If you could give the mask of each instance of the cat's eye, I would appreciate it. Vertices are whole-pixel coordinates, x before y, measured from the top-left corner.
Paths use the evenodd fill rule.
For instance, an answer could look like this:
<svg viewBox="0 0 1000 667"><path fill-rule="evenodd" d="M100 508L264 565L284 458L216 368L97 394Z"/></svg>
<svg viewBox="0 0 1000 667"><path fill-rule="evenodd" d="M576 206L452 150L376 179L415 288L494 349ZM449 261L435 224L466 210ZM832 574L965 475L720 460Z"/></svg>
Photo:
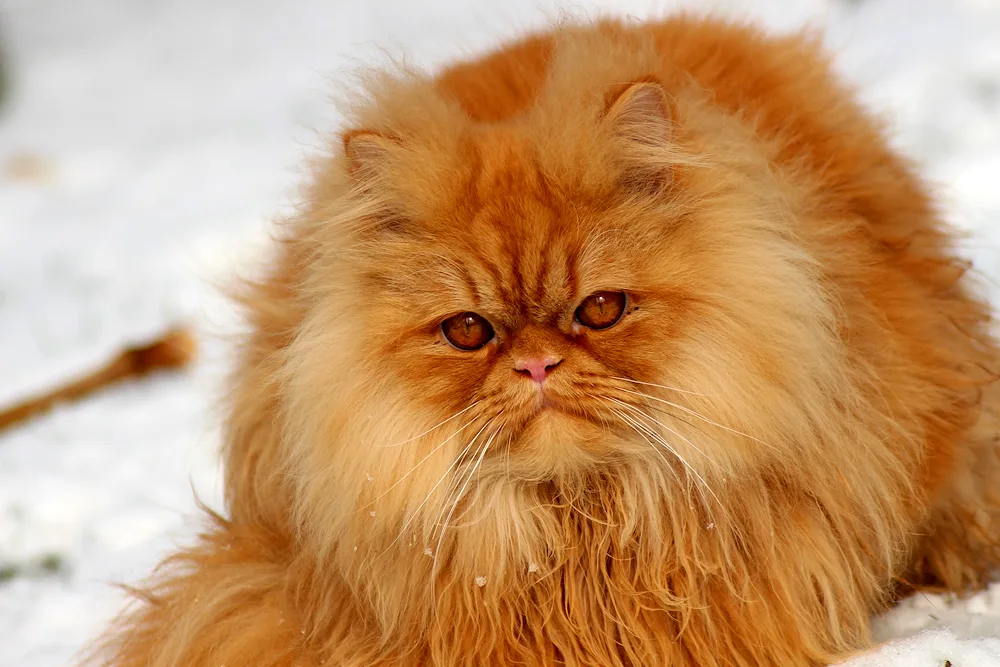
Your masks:
<svg viewBox="0 0 1000 667"><path fill-rule="evenodd" d="M450 344L463 351L472 351L481 348L494 338L494 330L488 321L480 315L470 312L464 312L442 321L441 327L442 333Z"/></svg>
<svg viewBox="0 0 1000 667"><path fill-rule="evenodd" d="M580 304L575 313L577 321L588 328L599 330L608 328L616 324L621 318L624 313L628 300L626 294L622 292L602 291L590 295Z"/></svg>

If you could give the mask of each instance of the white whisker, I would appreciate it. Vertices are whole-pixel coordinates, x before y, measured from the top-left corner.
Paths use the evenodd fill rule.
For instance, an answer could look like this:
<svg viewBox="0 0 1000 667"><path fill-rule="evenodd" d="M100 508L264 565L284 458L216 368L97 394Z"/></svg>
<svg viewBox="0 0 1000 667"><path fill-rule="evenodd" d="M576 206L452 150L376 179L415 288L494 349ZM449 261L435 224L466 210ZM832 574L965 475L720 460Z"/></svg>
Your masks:
<svg viewBox="0 0 1000 667"><path fill-rule="evenodd" d="M617 410L612 409L615 414L627 424L647 442L668 465L670 469L676 477L677 473L660 451L660 446L668 451L695 477L696 481L701 481L700 477L687 462L674 448L660 438L655 442L649 438L657 436L650 428L637 419Z"/></svg>
<svg viewBox="0 0 1000 667"><path fill-rule="evenodd" d="M657 433L647 424L636 418L626 419L627 422L640 422L647 433L666 448L697 478L702 488L710 494L725 516L729 524L737 535L742 538L742 533L732 520L728 509L704 478L668 443L662 435ZM668 426L657 420L639 408L613 398L607 398L618 403L683 439L690 445L695 446L689 440ZM622 418L627 417L622 413L618 413ZM635 429L634 424L629 424Z"/></svg>
<svg viewBox="0 0 1000 667"><path fill-rule="evenodd" d="M395 482L370 502L360 508L358 512L362 511L382 498L400 484L411 474L432 456L448 443L461 433L478 418L473 418L461 426L450 436L436 446L425 456Z"/></svg>
<svg viewBox="0 0 1000 667"><path fill-rule="evenodd" d="M674 408L699 419L711 425L726 431L752 440L770 448L775 449L773 445L751 435L720 423L709 418L691 409L671 401L644 393L625 389L621 389L620 391L645 398L654 401L668 405Z"/></svg>
<svg viewBox="0 0 1000 667"><path fill-rule="evenodd" d="M452 462L434 485L426 495L424 499L416 508L401 528L395 539L390 544L376 559L380 558L392 548L399 540L404 535L406 530L419 515L420 511L433 495L434 493L456 467L465 455L472 447L480 435L496 418L487 421L480 429Z"/></svg>
<svg viewBox="0 0 1000 667"><path fill-rule="evenodd" d="M488 428L501 416L498 414L487 421L472 438L469 443L455 459L449 468L446 474L452 472L463 460L467 453L478 440L481 434ZM442 506L434 522L435 528L440 525L448 504L446 501ZM459 477L457 481L453 480L454 486L458 486L465 476L464 472ZM471 458L476 459L480 450L477 446ZM433 538L433 530L430 537Z"/></svg>
<svg viewBox="0 0 1000 667"><path fill-rule="evenodd" d="M611 376L611 379L623 381L640 385L655 387L679 393L700 396L704 397L705 395L701 393L660 384L640 381L625 377Z"/></svg>
<svg viewBox="0 0 1000 667"><path fill-rule="evenodd" d="M689 439L671 427L658 420L639 408L614 398L611 399L635 413L638 413L682 440L698 453L706 460L711 461L711 458L700 448Z"/></svg>
<svg viewBox="0 0 1000 667"><path fill-rule="evenodd" d="M462 410L458 412L434 426L419 434L408 439L389 445L378 445L378 447L383 448L395 447L410 443L427 435L443 425L453 420L472 409L482 402L481 399L474 402Z"/></svg>
<svg viewBox="0 0 1000 667"><path fill-rule="evenodd" d="M469 471L469 475L464 475L465 480L455 497L455 501L451 505L451 510L448 511L448 515L441 526L441 533L438 537L437 544L434 549L434 562L431 571L432 578L437 570L437 560L441 550L441 545L444 541L444 535L448 528L448 524L455 513L455 511L465 494L465 492L483 459L497 435L503 428L496 430L483 445L478 458Z"/></svg>
<svg viewBox="0 0 1000 667"><path fill-rule="evenodd" d="M444 535L444 533L459 503L463 497L472 479L479 467L487 451L502 428L494 432L484 444L481 449L477 450L478 454L478 458L470 469L468 474L463 475L464 481L451 506L451 509L440 528L440 534L438 544L439 548Z"/></svg>
<svg viewBox="0 0 1000 667"><path fill-rule="evenodd" d="M441 527L439 538L435 547L433 558L431 574L432 584L432 598L436 599L436 576L438 560L448 525L459 503L463 497L468 486L483 460L490 446L502 429L502 424L490 437L483 446L476 462L465 477L465 481L455 498L450 510ZM499 418L503 411L500 412L490 423Z"/></svg>

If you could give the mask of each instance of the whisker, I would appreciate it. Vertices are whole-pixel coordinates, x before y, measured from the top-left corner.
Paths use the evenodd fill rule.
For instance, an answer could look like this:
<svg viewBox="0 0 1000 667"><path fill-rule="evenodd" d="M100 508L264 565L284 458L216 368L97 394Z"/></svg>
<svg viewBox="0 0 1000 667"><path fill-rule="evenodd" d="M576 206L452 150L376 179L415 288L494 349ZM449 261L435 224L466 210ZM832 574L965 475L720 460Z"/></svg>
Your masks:
<svg viewBox="0 0 1000 667"><path fill-rule="evenodd" d="M656 419L641 409L625 402L612 398L615 401L632 412L640 414L662 428L681 439L704 458L709 461L712 461L703 450L696 445L689 439L671 427Z"/></svg>
<svg viewBox="0 0 1000 667"><path fill-rule="evenodd" d="M483 446L476 462L465 477L465 481L455 498L447 517L441 527L439 538L435 547L431 572L432 586L435 590L432 590L432 598L436 599L436 574L441 548L448 525L472 478L481 464L490 446L499 433L503 430L501 425L490 437ZM502 410L494 420L499 418L502 413Z"/></svg>
<svg viewBox="0 0 1000 667"><path fill-rule="evenodd" d="M712 462L712 459L705 454L705 452L698 447L689 439L671 427L658 420L639 408L623 402L619 402L625 407L653 423L659 426L682 440L700 454L707 461ZM702 482L709 491L714 496L715 494L700 475ZM672 446L670 450L675 450ZM679 454L674 453L680 458ZM666 440L662 441L666 444ZM689 467L694 472L693 468Z"/></svg>
<svg viewBox="0 0 1000 667"><path fill-rule="evenodd" d="M646 404L644 408L668 417L672 420L675 420L684 424L697 431L717 444L721 444L717 438L716 438L704 428L701 427L693 421L672 412L665 408L654 404Z"/></svg>
<svg viewBox="0 0 1000 667"><path fill-rule="evenodd" d="M446 444L464 431L463 430L478 419L474 418L461 426L451 435L436 446L407 472L375 498L371 501L360 508L355 513L363 511L385 496L401 483L411 474Z"/></svg>
<svg viewBox="0 0 1000 667"><path fill-rule="evenodd" d="M631 429L637 433L651 445L656 453L664 462L673 475L677 478L677 473L673 466L657 447L646 436L642 431L638 429L632 418L613 407L609 407L610 411L617 417L628 425Z"/></svg>
<svg viewBox="0 0 1000 667"><path fill-rule="evenodd" d="M631 418L642 425L647 434L673 454L688 470L698 481L703 489L709 493L723 510L725 512L726 508L707 482L704 478L673 446L669 444L661 434L657 433L647 424L637 418ZM640 410L616 399L611 399L630 409L637 411L643 417L651 420L679 437L684 437L659 422ZM625 417L624 413L621 416Z"/></svg>
<svg viewBox="0 0 1000 667"><path fill-rule="evenodd" d="M475 462L470 469L468 473L463 475L464 482L455 497L455 499L448 514L440 528L441 533L439 537L438 546L439 548L444 535L444 533L456 509L458 504L461 500L487 452L487 451L497 436L502 429L501 427L491 435L480 449L477 450L477 457Z"/></svg>
<svg viewBox="0 0 1000 667"><path fill-rule="evenodd" d="M711 508L704 495L704 491L709 492L730 523L728 510L708 484L706 480L691 467L684 458L679 455L673 447L651 429L637 420L613 409L616 414L628 424L637 433L666 461L656 444L647 437L647 433L677 458L690 472L697 482L702 505L707 511L712 512ZM676 480L678 476L677 471L667 463ZM688 489L690 489L690 478L688 478Z"/></svg>
<svg viewBox="0 0 1000 667"><path fill-rule="evenodd" d="M470 443L456 459L449 471L461 462L466 453L473 443L475 443L484 430L497 421L503 413L503 410L487 422L473 438ZM467 476L464 472L455 481L455 486L462 484L462 489L459 491L459 495L456 499L456 505L468 484L471 480L471 473ZM436 526L447 526L447 520L442 524L441 519L448 504L446 501L443 505L435 521ZM485 451L501 429L499 429L490 436L482 451L485 456ZM477 447L475 453L472 455L474 460L480 453L480 448ZM436 562L437 554L435 550L435 564ZM434 531L432 531L431 536L433 538ZM465 479L464 485L461 480Z"/></svg>
<svg viewBox="0 0 1000 667"><path fill-rule="evenodd" d="M380 445L377 447L384 448L395 447L410 443L432 432L441 426L453 420L472 409L482 402L482 398L474 402L462 410L458 412L434 426L419 434L403 441L388 445Z"/></svg>
<svg viewBox="0 0 1000 667"><path fill-rule="evenodd" d="M655 387L679 393L700 396L704 397L706 395L699 392L691 391L665 385L640 381L626 377L610 376L611 379L623 381L640 385Z"/></svg>
<svg viewBox="0 0 1000 667"><path fill-rule="evenodd" d="M511 470L510 466L511 458L511 451L513 440L512 436L509 433L506 440L505 453L506 475L506 479L509 480L511 479Z"/></svg>
<svg viewBox="0 0 1000 667"><path fill-rule="evenodd" d="M704 478L682 457L676 451L663 437L646 424L642 424L649 435L655 439L675 455L699 481L702 488L710 494L724 514L727 522L738 537L744 539L742 532L733 521L728 509ZM638 408L612 398L615 401L634 411L688 442L691 446L695 446L682 435ZM640 421L636 417L633 421ZM704 503L704 495L701 499Z"/></svg>
<svg viewBox="0 0 1000 667"><path fill-rule="evenodd" d="M656 434L652 430L637 419L617 410L612 409L618 417L624 421L649 444L665 462L677 479L677 473L660 451L660 448L656 446L658 444L669 452L695 477L698 482L705 483L698 474L674 448L660 438L655 442L649 439L651 436L655 438Z"/></svg>
<svg viewBox="0 0 1000 667"><path fill-rule="evenodd" d="M777 450L775 446L769 443L749 434L725 425L711 419L691 409L676 403L645 393L624 389L620 389L620 391L668 405L718 428L737 435L747 438L772 449Z"/></svg>
<svg viewBox="0 0 1000 667"><path fill-rule="evenodd" d="M377 560L390 551L393 546L403 537L407 529L419 515L420 511L433 495L434 493L460 462L465 455L472 447L482 432L493 422L495 418L487 421L473 437L448 467L439 479L426 495L424 499L416 508L401 528L395 539L386 548L375 560Z"/></svg>

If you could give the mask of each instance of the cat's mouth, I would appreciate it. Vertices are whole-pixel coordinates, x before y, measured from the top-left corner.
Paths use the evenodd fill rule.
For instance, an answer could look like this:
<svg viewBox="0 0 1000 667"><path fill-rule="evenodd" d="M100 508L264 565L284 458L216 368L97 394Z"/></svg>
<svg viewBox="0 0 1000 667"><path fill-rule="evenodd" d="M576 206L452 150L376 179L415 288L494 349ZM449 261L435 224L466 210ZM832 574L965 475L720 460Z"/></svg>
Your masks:
<svg viewBox="0 0 1000 667"><path fill-rule="evenodd" d="M565 412L568 410L567 401L551 390L543 387L540 387L527 409L526 423L548 412Z"/></svg>
<svg viewBox="0 0 1000 667"><path fill-rule="evenodd" d="M554 418L569 418L592 423L598 427L601 423L600 417L591 413L579 399L572 399L560 396L558 392L546 389L540 389L536 397L525 406L518 419L520 430L526 429L539 420Z"/></svg>
<svg viewBox="0 0 1000 667"><path fill-rule="evenodd" d="M571 401L553 396L540 399L519 415L512 429L516 434L501 454L502 465L497 466L498 473L516 480L521 478L529 480L550 479L589 467L606 458L609 453L606 430L593 415L574 405Z"/></svg>

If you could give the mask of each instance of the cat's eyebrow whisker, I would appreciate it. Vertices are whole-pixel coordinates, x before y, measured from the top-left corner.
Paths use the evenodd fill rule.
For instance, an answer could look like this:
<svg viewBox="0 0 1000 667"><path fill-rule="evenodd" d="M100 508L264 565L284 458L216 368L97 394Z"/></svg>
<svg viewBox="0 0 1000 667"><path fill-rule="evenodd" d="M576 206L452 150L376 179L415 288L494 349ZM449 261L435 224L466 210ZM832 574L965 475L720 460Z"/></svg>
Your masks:
<svg viewBox="0 0 1000 667"><path fill-rule="evenodd" d="M417 435L394 444L384 445L378 445L379 448L385 448L396 447L413 442L429 434L438 428L462 415L475 407L481 403L483 399L479 399L470 404L470 405L432 427Z"/></svg>
<svg viewBox="0 0 1000 667"><path fill-rule="evenodd" d="M678 388L670 386L659 384L641 381L625 377L615 376L610 376L611 379L622 381L645 386L655 387L679 393L705 397L706 395L702 393Z"/></svg>
<svg viewBox="0 0 1000 667"><path fill-rule="evenodd" d="M589 256L590 251L592 247L596 246L598 242L604 240L604 237L607 237L617 233L621 233L621 230L611 229L603 229L596 232L592 230L589 232L585 240L579 253L581 261L585 261Z"/></svg>
<svg viewBox="0 0 1000 667"><path fill-rule="evenodd" d="M646 393L624 389L619 389L620 391L664 404L665 404L701 420L711 425L726 431L749 439L773 450L777 449L775 446L752 435L725 425L711 419L691 409L679 404Z"/></svg>

